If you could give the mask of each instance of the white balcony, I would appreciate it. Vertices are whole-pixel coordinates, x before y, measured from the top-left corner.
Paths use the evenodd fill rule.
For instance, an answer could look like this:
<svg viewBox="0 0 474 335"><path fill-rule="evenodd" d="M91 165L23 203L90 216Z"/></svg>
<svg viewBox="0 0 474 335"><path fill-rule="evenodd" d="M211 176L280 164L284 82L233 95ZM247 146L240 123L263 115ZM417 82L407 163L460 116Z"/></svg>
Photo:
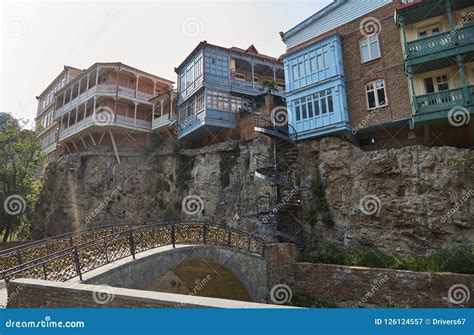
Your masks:
<svg viewBox="0 0 474 335"><path fill-rule="evenodd" d="M158 129L169 125L176 120L176 115L174 114L171 115L171 118L169 114L166 114L164 115L154 119L152 123L152 130L156 130Z"/></svg>
<svg viewBox="0 0 474 335"><path fill-rule="evenodd" d="M78 133L87 128L94 126L102 127L107 126L124 126L131 129L135 130L139 130L150 131L153 122L144 120L136 119L120 115L115 115L115 120L104 123L104 122L94 118L94 115L91 115L69 127L61 129L59 135L59 140L62 140L68 137Z"/></svg>

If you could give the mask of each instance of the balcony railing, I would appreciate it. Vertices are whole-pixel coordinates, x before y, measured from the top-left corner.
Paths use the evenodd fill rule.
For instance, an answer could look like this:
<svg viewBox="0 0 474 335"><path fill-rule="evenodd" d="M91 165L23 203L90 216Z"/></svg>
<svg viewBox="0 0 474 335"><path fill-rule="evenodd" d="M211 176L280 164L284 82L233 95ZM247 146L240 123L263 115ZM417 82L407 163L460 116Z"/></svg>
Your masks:
<svg viewBox="0 0 474 335"><path fill-rule="evenodd" d="M79 132L93 124L100 126L121 125L130 126L139 129L147 130L151 130L152 122L150 121L142 120L120 115L115 115L115 121L105 123L98 120L94 118L94 115L90 115L84 119L66 128L61 129L59 135L59 139L62 140L74 134Z"/></svg>
<svg viewBox="0 0 474 335"><path fill-rule="evenodd" d="M161 127L167 125L176 120L176 114L175 113L171 114L166 114L152 120L152 129L156 129Z"/></svg>
<svg viewBox="0 0 474 335"><path fill-rule="evenodd" d="M117 92L117 86L114 84L101 84L91 87L90 89L76 97L64 105L60 107L55 110L54 117L56 118L64 114L84 101L89 97L96 93L103 94L112 94ZM135 98L148 102L153 96L152 94L144 92L138 91L136 98L135 95L135 89L133 89L118 85L118 94L124 96L131 98Z"/></svg>
<svg viewBox="0 0 474 335"><path fill-rule="evenodd" d="M453 107L458 106L464 106L469 102L474 103L474 86L469 86L468 90L470 98L468 99L465 98L463 92L463 88L458 88L424 95L416 96L415 102L415 113L427 113L448 110Z"/></svg>
<svg viewBox="0 0 474 335"><path fill-rule="evenodd" d="M409 42L406 50L407 58L411 58L433 54L437 52L445 51L455 47L474 43L474 24L466 27L453 31L443 33Z"/></svg>

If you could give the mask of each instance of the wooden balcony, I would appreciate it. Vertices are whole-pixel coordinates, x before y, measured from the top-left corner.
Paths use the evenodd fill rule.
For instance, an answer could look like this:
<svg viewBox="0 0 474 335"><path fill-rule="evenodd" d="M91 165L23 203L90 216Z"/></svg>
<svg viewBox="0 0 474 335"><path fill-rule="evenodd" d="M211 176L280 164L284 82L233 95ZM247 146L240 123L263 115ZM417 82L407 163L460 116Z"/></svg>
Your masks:
<svg viewBox="0 0 474 335"><path fill-rule="evenodd" d="M174 113L172 114L165 114L159 117L153 119L152 124L152 130L157 130L170 125L172 123L176 121L176 114Z"/></svg>
<svg viewBox="0 0 474 335"><path fill-rule="evenodd" d="M415 124L420 122L429 121L446 118L450 110L455 107L464 107L472 113L474 112L474 85L468 86L465 89L462 87L435 93L421 95L414 97L414 109L413 120ZM467 90L467 96L465 93Z"/></svg>
<svg viewBox="0 0 474 335"><path fill-rule="evenodd" d="M443 33L433 36L420 39L407 43L405 52L406 64L408 66L436 61L439 61L440 64L448 58L459 54L474 53L474 24L457 30ZM423 71L428 70L428 68L424 68Z"/></svg>
<svg viewBox="0 0 474 335"><path fill-rule="evenodd" d="M148 93L139 91L137 92L133 89L113 84L101 84L91 87L90 89L82 93L64 105L56 109L54 113L54 117L55 119L65 114L72 109L76 108L80 104L90 97L95 94L102 95L114 95L116 94L121 97L140 100L138 101L149 103L149 100L154 96Z"/></svg>
<svg viewBox="0 0 474 335"><path fill-rule="evenodd" d="M133 130L151 131L152 122L144 120L136 119L120 115L116 115L114 120L105 124L99 120L95 118L93 114L84 119L66 128L61 129L59 133L59 140L63 140L82 131L87 128L94 126L102 127L107 126L122 126L126 128L135 129Z"/></svg>

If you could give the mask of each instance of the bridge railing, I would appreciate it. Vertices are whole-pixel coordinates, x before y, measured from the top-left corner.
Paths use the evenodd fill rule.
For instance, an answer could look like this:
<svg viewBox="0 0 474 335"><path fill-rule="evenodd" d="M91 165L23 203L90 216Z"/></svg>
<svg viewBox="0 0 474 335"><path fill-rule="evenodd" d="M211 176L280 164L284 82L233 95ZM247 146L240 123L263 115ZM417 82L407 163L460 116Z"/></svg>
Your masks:
<svg viewBox="0 0 474 335"><path fill-rule="evenodd" d="M127 228L76 245L71 237L68 241L72 244L62 249L2 271L2 276L7 280L18 278L30 278L60 281L66 281L78 276L82 281L82 274L112 262L131 256L134 258L137 253L164 246L189 245L203 244L225 246L240 252L264 257L265 241L250 234L230 227L204 222L189 222L187 223L173 223L123 227Z"/></svg>

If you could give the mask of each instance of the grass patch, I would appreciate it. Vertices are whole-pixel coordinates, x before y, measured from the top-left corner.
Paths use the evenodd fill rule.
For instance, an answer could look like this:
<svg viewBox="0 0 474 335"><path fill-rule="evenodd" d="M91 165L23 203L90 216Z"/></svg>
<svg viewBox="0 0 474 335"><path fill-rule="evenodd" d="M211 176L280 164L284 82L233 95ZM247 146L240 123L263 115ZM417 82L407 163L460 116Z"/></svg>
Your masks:
<svg viewBox="0 0 474 335"><path fill-rule="evenodd" d="M401 257L388 254L380 250L369 248L360 248L346 249L331 243L326 246L323 250L312 251L304 255L304 260L308 262L352 266L362 266L376 268L385 268L399 270L403 270L433 272L449 272L469 274L474 274L474 246L465 246L457 248L440 250L429 256L425 257L417 256Z"/></svg>

